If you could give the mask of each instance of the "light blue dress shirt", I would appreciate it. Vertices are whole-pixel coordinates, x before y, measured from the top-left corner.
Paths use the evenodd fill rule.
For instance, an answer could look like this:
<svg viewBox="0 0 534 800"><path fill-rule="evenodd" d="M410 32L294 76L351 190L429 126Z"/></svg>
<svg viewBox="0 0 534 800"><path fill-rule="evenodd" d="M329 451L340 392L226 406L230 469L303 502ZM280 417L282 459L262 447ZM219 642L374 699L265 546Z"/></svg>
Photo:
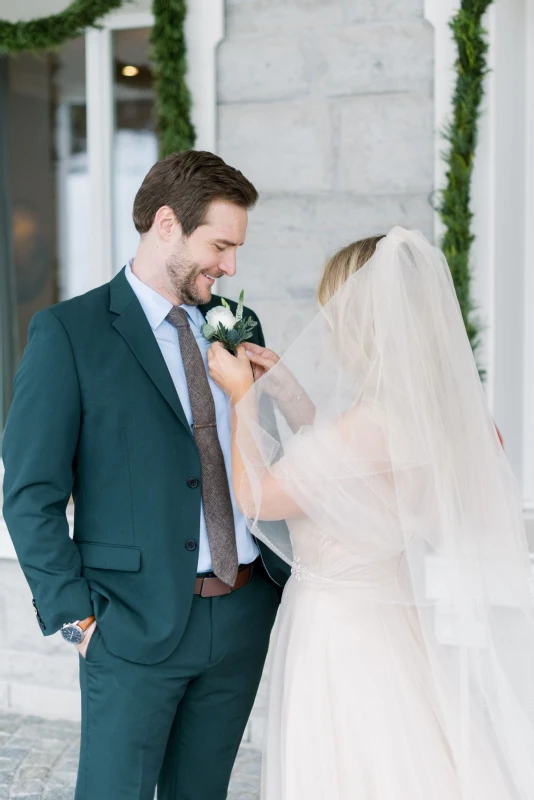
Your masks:
<svg viewBox="0 0 534 800"><path fill-rule="evenodd" d="M132 273L133 258L126 267L125 274L147 317L168 368L187 419L192 429L193 420L186 379L178 339L178 330L165 319L172 307L172 303L140 280ZM231 435L229 403L226 395L212 380L208 373L207 354L210 344L203 336L200 329L206 320L197 306L181 305L187 312L191 329L199 346L204 362L209 383L215 403L217 430L228 476L231 476ZM238 559L240 564L252 563L259 554L258 548L247 527L245 519L237 507L230 480L229 484L234 516ZM203 507L201 506L198 572L212 571L212 565Z"/></svg>

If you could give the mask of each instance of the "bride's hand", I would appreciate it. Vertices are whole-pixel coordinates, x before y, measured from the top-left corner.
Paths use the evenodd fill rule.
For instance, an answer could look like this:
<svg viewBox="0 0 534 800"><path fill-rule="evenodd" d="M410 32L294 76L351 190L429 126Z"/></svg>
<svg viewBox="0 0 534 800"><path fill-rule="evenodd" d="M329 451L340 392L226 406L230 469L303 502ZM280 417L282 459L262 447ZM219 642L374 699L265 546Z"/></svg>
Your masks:
<svg viewBox="0 0 534 800"><path fill-rule="evenodd" d="M276 365L280 360L279 356L273 351L255 344L248 342L245 345L246 354L253 366L254 376L256 381Z"/></svg>
<svg viewBox="0 0 534 800"><path fill-rule="evenodd" d="M220 342L215 342L210 348L207 353L210 376L215 382L227 395L236 404L246 393L254 383L254 378L250 362L245 353L245 348L240 345L235 356L228 352Z"/></svg>

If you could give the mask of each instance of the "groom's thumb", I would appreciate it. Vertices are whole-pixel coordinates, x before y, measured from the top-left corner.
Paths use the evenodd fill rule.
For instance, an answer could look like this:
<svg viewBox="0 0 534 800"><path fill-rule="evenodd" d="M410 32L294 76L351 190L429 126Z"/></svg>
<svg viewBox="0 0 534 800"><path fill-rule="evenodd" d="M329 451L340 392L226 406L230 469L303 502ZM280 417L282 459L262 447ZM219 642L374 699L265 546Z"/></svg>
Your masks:
<svg viewBox="0 0 534 800"><path fill-rule="evenodd" d="M240 345L237 349L236 353L238 360L244 361L248 361L248 358L246 354L246 350L244 346Z"/></svg>

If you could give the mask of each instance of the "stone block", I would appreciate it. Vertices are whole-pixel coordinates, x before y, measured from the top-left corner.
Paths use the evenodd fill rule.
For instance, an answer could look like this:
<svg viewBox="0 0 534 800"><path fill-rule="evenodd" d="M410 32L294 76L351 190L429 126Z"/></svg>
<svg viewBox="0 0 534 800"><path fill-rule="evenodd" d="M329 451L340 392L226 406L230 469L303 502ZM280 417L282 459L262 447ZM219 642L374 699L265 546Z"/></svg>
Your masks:
<svg viewBox="0 0 534 800"><path fill-rule="evenodd" d="M431 192L433 185L434 153L433 144L433 104L430 96L422 94L391 94L354 97L344 101L341 108L341 127L338 183L341 189L369 195L383 194Z"/></svg>
<svg viewBox="0 0 534 800"><path fill-rule="evenodd" d="M385 24L348 28L327 34L320 34L310 39L306 44L311 88L315 94L323 96L346 96L352 94L398 92L431 92L433 77L433 39L431 27L418 20L410 23Z"/></svg>
<svg viewBox="0 0 534 800"><path fill-rule="evenodd" d="M422 17L424 12L424 0L343 0L344 16L344 24L353 25L364 23L384 21L398 21Z"/></svg>
<svg viewBox="0 0 534 800"><path fill-rule="evenodd" d="M284 34L309 30L325 31L360 24L382 22L399 22L405 20L422 18L424 9L424 0L226 0L226 33L229 37L252 33L269 34L273 32Z"/></svg>
<svg viewBox="0 0 534 800"><path fill-rule="evenodd" d="M433 39L431 27L419 20L410 23L388 24L369 26L360 26L328 32L321 31L302 33L297 37L259 35L227 40L219 51L219 98L222 103L296 98L309 96L317 98L376 92L395 92L406 91L431 92L433 75Z"/></svg>
<svg viewBox="0 0 534 800"><path fill-rule="evenodd" d="M218 100L223 103L232 102L295 98L308 95L310 83L309 67L306 61L306 54L295 39L282 37L270 38L262 36L244 37L226 40L219 49L218 58Z"/></svg>
<svg viewBox="0 0 534 800"><path fill-rule="evenodd" d="M331 189L334 179L334 144L337 128L334 111L328 101L257 103L223 105L219 107L219 154L230 164L239 169L262 191L274 192L281 191L316 192Z"/></svg>
<svg viewBox="0 0 534 800"><path fill-rule="evenodd" d="M226 35L230 37L245 33L254 33L267 34L271 32L287 33L289 31L301 31L309 28L323 30L343 25L345 11L343 5L343 0L226 0Z"/></svg>

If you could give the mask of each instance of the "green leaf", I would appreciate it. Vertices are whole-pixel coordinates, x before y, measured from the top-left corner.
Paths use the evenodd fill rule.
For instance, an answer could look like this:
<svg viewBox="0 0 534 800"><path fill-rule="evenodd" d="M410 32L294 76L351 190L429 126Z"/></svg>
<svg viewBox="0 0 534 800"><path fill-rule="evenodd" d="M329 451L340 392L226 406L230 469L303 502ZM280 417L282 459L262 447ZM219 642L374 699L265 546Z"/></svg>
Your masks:
<svg viewBox="0 0 534 800"><path fill-rule="evenodd" d="M227 301L223 298L221 298L221 302L223 306L227 309L231 311L231 309Z"/></svg>
<svg viewBox="0 0 534 800"><path fill-rule="evenodd" d="M466 329L475 356L480 340L481 325L474 315L475 308L471 292L472 275L470 261L470 251L474 238L472 231L472 214L470 200L473 165L477 142L478 124L484 87L484 77L488 74L487 57L488 46L486 33L482 24L483 16L493 0L461 0L459 9L449 24L457 47L456 80L453 101L452 118L443 131L443 137L449 145L443 156L447 166L445 187L439 192L438 210L445 228L441 246L450 268ZM479 374L483 377L483 370L479 366Z"/></svg>
<svg viewBox="0 0 534 800"><path fill-rule="evenodd" d="M237 322L238 321L242 320L244 305L244 290L242 290L240 294L239 299L236 315Z"/></svg>
<svg viewBox="0 0 534 800"><path fill-rule="evenodd" d="M211 340L216 332L214 327L208 324L209 323L204 323L201 327L201 332L204 337L209 340Z"/></svg>

